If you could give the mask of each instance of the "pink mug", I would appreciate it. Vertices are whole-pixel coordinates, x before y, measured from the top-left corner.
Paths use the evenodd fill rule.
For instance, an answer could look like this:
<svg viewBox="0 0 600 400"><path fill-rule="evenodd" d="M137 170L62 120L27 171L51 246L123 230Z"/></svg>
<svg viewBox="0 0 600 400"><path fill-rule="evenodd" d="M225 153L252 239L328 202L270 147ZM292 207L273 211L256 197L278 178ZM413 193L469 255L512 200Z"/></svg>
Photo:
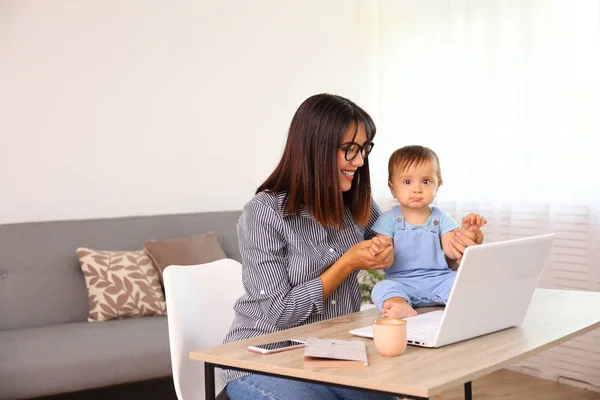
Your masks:
<svg viewBox="0 0 600 400"><path fill-rule="evenodd" d="M383 318L374 321L373 326L373 337L375 346L378 352L383 356L399 356L405 352L407 345L407 338L406 321L402 319L390 318Z"/></svg>

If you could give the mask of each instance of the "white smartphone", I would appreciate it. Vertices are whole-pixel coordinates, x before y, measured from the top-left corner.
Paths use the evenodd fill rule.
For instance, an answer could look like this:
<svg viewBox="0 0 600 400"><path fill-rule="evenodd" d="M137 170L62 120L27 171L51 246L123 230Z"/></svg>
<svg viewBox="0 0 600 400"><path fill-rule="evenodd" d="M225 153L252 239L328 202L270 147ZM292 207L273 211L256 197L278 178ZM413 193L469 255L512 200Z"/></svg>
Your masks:
<svg viewBox="0 0 600 400"><path fill-rule="evenodd" d="M290 350L297 349L301 348L305 346L305 342L298 340L285 340L281 341L251 346L247 346L247 350L261 354L270 354Z"/></svg>

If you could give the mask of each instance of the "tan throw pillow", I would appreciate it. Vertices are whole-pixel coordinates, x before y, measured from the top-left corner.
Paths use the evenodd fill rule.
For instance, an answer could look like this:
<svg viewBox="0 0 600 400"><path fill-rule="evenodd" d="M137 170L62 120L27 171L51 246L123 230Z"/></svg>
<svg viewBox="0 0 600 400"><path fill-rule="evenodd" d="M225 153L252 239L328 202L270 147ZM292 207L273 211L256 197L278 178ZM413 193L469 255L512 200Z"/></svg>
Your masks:
<svg viewBox="0 0 600 400"><path fill-rule="evenodd" d="M165 300L157 274L148 256L144 250L134 251L103 251L86 248L78 248L77 253L88 289L89 305L89 312L88 321L92 322L146 316L166 315L166 307Z"/></svg>
<svg viewBox="0 0 600 400"><path fill-rule="evenodd" d="M196 265L210 262L225 258L227 258L221 247L219 237L217 233L212 231L207 233L194 236L176 239L157 241L159 240L150 240L146 241L144 246L146 251L152 260L160 275L161 281L163 272L166 267L170 265Z"/></svg>

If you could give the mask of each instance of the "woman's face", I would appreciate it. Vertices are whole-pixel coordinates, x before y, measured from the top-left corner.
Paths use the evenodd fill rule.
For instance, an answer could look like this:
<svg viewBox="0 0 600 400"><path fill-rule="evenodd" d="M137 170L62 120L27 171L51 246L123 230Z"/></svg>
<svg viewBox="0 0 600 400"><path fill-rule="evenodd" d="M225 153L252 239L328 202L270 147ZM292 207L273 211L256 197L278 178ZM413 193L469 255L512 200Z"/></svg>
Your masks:
<svg viewBox="0 0 600 400"><path fill-rule="evenodd" d="M360 150L358 153L351 161L346 161L345 150L339 147L337 155L337 161L339 180L342 193L350 190L355 173L359 167L363 166L364 162ZM356 124L351 124L346 131L340 146L344 146L354 144L362 147L367 141L367 136L363 124L359 124L357 133L355 138Z"/></svg>

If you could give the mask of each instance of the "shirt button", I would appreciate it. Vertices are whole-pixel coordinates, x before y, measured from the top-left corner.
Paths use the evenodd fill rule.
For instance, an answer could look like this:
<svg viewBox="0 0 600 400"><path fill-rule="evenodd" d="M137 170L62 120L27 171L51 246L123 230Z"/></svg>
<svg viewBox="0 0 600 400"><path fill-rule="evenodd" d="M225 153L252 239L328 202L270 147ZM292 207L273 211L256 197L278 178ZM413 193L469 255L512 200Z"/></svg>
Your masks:
<svg viewBox="0 0 600 400"><path fill-rule="evenodd" d="M3 279L7 279L9 274L7 273L9 272L2 272L0 275L1 278Z"/></svg>
<svg viewBox="0 0 600 400"><path fill-rule="evenodd" d="M335 250L333 248L329 248L329 252L332 252L332 254Z"/></svg>
<svg viewBox="0 0 600 400"><path fill-rule="evenodd" d="M260 294L263 295L265 294L265 291L264 290L260 290Z"/></svg>
<svg viewBox="0 0 600 400"><path fill-rule="evenodd" d="M331 304L334 305L336 304L336 300L331 300Z"/></svg>

